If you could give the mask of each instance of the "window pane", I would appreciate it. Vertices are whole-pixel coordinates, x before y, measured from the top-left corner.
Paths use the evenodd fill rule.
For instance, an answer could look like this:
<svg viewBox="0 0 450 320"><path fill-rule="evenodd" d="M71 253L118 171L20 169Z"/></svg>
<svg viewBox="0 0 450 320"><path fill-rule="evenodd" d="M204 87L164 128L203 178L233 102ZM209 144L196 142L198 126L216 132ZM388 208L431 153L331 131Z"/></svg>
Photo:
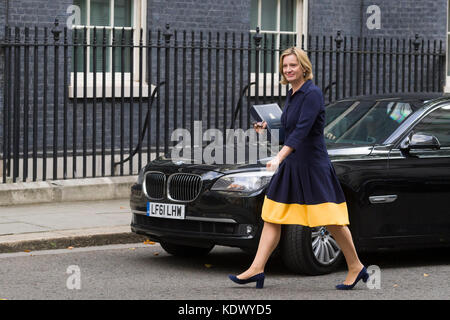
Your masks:
<svg viewBox="0 0 450 320"><path fill-rule="evenodd" d="M86 20L87 16L86 12L87 8L86 0L74 0L73 3L75 5L79 7L81 12L81 17L80 21L81 25L86 25Z"/></svg>
<svg viewBox="0 0 450 320"><path fill-rule="evenodd" d="M272 61L273 63L273 67L276 68L278 56L275 47L272 50L272 45L275 44L272 40L276 41L276 35L270 34L263 34L263 39L261 43L260 60L260 72L262 73L266 72L267 73L272 73Z"/></svg>
<svg viewBox="0 0 450 320"><path fill-rule="evenodd" d="M106 45L104 50L103 44L104 30L102 29L97 29L96 32L96 62L96 72L103 72L103 53L105 56L105 72L110 72L110 52L111 48L109 47L111 36L111 30L105 30L105 41ZM90 72L93 72L94 68L93 66L94 58L94 50L91 46L90 53ZM93 46L94 42L94 31L92 28L90 31L90 42Z"/></svg>
<svg viewBox="0 0 450 320"><path fill-rule="evenodd" d="M130 55L131 47L130 43L131 37L131 30L115 29L116 41L116 48L114 53L115 57L115 72L122 72L122 57L123 55L124 65L123 72L130 72ZM124 48L120 47L122 43L122 39L124 39ZM122 37L122 31L125 34Z"/></svg>
<svg viewBox="0 0 450 320"><path fill-rule="evenodd" d="M75 64L76 62L76 71L79 72L83 72L84 70L84 49L83 45L84 41L84 29L74 29L72 33L73 39L73 43L75 43L75 35L76 37L76 43L77 45L73 47L72 62L71 68L73 72L74 70Z"/></svg>
<svg viewBox="0 0 450 320"><path fill-rule="evenodd" d="M259 72L262 73L266 72L267 74L277 70L275 70L277 67L279 56L278 52L276 49L276 42L278 35L271 34L267 34L265 42L264 34L262 34L263 38L261 42L261 49L259 53L260 57L259 68ZM252 46L251 57L251 71L252 73L256 72L256 50L254 46ZM272 43L275 43L274 49L272 51ZM252 37L256 34L252 33ZM272 66L272 59L273 61L273 69ZM264 51L265 53L265 60L264 57Z"/></svg>
<svg viewBox="0 0 450 320"><path fill-rule="evenodd" d="M262 30L271 31L276 31L277 21L277 1L279 0L263 0L262 3L261 24L261 28Z"/></svg>
<svg viewBox="0 0 450 320"><path fill-rule="evenodd" d="M115 0L114 3L114 26L117 27L132 27L132 23L133 15L132 5L133 1L127 0Z"/></svg>
<svg viewBox="0 0 450 320"><path fill-rule="evenodd" d="M282 51L295 45L296 45L295 40L296 40L296 36L295 35L287 34L281 34L280 37L280 47L281 51Z"/></svg>
<svg viewBox="0 0 450 320"><path fill-rule="evenodd" d="M250 29L252 30L256 30L256 28L258 25L258 0L251 0L251 14Z"/></svg>
<svg viewBox="0 0 450 320"><path fill-rule="evenodd" d="M296 0L279 0L281 1L280 6L281 6L280 15L280 30L283 31L295 31L296 25L295 27L296 7Z"/></svg>
<svg viewBox="0 0 450 320"><path fill-rule="evenodd" d="M110 26L110 0L91 0L90 5L91 14L90 19L90 25L99 26Z"/></svg>

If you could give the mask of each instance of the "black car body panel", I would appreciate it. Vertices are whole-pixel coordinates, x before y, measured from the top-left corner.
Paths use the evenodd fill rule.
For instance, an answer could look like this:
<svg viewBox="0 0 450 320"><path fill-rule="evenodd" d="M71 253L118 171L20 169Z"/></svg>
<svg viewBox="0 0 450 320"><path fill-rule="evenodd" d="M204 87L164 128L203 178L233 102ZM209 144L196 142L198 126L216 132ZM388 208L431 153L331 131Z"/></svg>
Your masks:
<svg viewBox="0 0 450 320"><path fill-rule="evenodd" d="M410 248L431 246L450 245L450 147L445 146L437 150L405 150L400 147L400 143L414 132L414 126L429 113L443 106L450 106L450 98L437 94L408 95L356 97L347 101L401 101L410 103L410 115L385 139L380 143L360 145L343 143L327 144L329 155L345 194L349 211L350 226L357 250L375 250L381 248ZM212 185L221 177L231 173L258 170L265 167L265 161L260 160L255 164L212 165L183 163L175 163L169 158L163 156L147 165L141 172L153 171L162 172L167 178L174 173L187 173L201 176L203 183L198 197L193 202L185 202L186 216L185 220L146 217L148 197L143 193L141 181L132 187L130 204L133 214L132 231L143 234L156 241L164 241L195 246L223 245L245 248L256 248L263 223L260 216L265 192L265 187L248 194L211 190ZM160 203L174 203L166 197ZM336 116L329 123L341 116L343 112L336 112ZM428 99L433 101L424 104Z"/></svg>

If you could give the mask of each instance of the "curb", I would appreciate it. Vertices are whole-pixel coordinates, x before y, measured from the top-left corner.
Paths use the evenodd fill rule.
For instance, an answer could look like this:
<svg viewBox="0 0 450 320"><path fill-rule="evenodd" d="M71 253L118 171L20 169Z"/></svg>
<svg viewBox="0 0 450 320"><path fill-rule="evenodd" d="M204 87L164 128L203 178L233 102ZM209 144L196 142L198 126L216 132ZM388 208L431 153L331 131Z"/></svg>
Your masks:
<svg viewBox="0 0 450 320"><path fill-rule="evenodd" d="M28 235L28 240L24 235L10 236L6 236L0 237L0 253L28 252L42 250L61 249L81 247L98 246L114 244L123 244L143 242L148 238L145 236L136 234L125 230L130 230L130 226L122 227L88 229L86 230L65 230L57 232L38 233Z"/></svg>
<svg viewBox="0 0 450 320"><path fill-rule="evenodd" d="M82 179L58 180L39 182L24 182L0 184L0 206L7 206L29 204L55 202L82 201L99 200L108 200L124 198L129 198L131 186L137 181L137 176L123 176L120 177L84 178Z"/></svg>

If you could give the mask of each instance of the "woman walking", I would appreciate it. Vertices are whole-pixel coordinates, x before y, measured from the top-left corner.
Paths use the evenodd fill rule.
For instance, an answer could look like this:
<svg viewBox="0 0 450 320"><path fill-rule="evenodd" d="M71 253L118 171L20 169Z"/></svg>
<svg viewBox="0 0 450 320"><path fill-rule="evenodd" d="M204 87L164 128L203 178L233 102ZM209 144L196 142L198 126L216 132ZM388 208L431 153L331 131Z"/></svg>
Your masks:
<svg viewBox="0 0 450 320"><path fill-rule="evenodd" d="M325 225L336 241L344 254L348 268L348 273L344 282L336 286L337 289L344 290L352 289L359 280L367 281L368 275L367 270L360 261L355 249L350 231L347 226L349 222L345 197L327 153L324 137L325 109L323 95L320 89L313 84L312 65L306 53L299 48L293 47L284 51L280 58L280 72L282 76L282 84L290 84L291 88L288 93L286 103L281 118L282 128L284 132L284 146L274 158L266 164L267 170L276 171L268 186L262 209L262 217L264 224L257 252L253 262L246 271L236 276L230 274L229 279L239 284L256 282L257 288L263 288L265 275L264 268L271 254L279 243L282 224L295 224L312 227ZM257 132L266 127L266 122L254 125Z"/></svg>

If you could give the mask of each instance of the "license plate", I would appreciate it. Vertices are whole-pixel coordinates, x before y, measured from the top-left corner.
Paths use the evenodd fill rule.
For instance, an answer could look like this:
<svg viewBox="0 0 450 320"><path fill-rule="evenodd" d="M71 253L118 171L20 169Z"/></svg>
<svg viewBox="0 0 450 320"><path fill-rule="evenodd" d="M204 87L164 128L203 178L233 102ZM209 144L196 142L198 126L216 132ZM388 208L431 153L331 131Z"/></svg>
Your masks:
<svg viewBox="0 0 450 320"><path fill-rule="evenodd" d="M147 216L163 218L178 219L185 219L185 205L175 204L148 202L147 205Z"/></svg>

